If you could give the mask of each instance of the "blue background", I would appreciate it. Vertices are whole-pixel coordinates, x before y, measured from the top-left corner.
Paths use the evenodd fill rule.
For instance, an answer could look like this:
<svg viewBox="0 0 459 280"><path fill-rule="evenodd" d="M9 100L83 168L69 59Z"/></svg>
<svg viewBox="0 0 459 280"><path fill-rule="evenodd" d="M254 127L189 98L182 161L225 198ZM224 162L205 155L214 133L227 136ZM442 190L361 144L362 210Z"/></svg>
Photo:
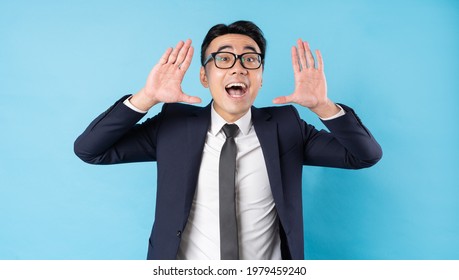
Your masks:
<svg viewBox="0 0 459 280"><path fill-rule="evenodd" d="M289 94L293 89L293 75L289 50L299 36L323 52L330 99L353 107L384 148L384 158L374 168L357 171L304 167L305 256L309 259L459 259L458 121L459 71L459 2L439 0L401 1L248 1L244 0L222 1L9 1L0 1L0 259L144 259L154 214L156 182L155 162L113 166L91 166L80 161L73 153L73 141L95 117L122 95L135 92L143 86L147 74L167 47L175 45L178 40L191 38L198 54L202 39L209 28L218 23L229 23L241 19L252 20L260 26L268 40L264 85L254 105L267 106L275 96ZM210 95L199 83L199 60L197 54L182 84L187 93L200 96L206 105ZM312 113L300 108L303 118L320 128L324 127ZM149 117L156 113L152 108Z"/></svg>

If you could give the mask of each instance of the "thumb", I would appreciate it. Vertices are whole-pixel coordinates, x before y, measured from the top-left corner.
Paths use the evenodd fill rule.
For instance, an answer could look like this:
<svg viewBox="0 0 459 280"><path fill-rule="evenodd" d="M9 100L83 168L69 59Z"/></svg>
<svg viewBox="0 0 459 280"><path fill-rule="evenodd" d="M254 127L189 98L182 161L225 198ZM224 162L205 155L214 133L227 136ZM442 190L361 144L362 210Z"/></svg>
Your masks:
<svg viewBox="0 0 459 280"><path fill-rule="evenodd" d="M274 98L273 101L274 104L283 104L290 103L292 102L292 98L290 94L289 96L282 96Z"/></svg>
<svg viewBox="0 0 459 280"><path fill-rule="evenodd" d="M189 103L190 104L200 103L203 101L198 97L194 96L190 96L182 92L182 94L179 102Z"/></svg>

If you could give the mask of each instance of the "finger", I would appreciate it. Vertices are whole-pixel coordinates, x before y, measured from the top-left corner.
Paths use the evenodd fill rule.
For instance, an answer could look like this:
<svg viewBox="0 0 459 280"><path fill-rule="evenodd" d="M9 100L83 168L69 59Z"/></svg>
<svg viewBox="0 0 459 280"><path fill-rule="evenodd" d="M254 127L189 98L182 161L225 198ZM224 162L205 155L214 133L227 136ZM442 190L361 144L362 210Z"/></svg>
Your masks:
<svg viewBox="0 0 459 280"><path fill-rule="evenodd" d="M184 44L184 42L183 41L179 41L176 46L171 53L168 59L168 63L173 64L177 61L177 57L179 52L183 46Z"/></svg>
<svg viewBox="0 0 459 280"><path fill-rule="evenodd" d="M178 68L184 72L186 72L187 71L191 63L194 51L194 48L191 46L188 50L188 51L183 62L182 63Z"/></svg>
<svg viewBox="0 0 459 280"><path fill-rule="evenodd" d="M305 50L307 62L308 64L308 68L314 69L315 65L315 63L314 58L310 49L309 43L307 42L303 42L303 43Z"/></svg>
<svg viewBox="0 0 459 280"><path fill-rule="evenodd" d="M178 56L177 54L177 59L175 64L180 68L180 67L184 61L190 48L191 44L191 40L189 38L188 41L187 39L182 47L179 51Z"/></svg>
<svg viewBox="0 0 459 280"><path fill-rule="evenodd" d="M274 99L273 98L273 103L276 104L282 104L291 103L293 99L291 96L291 95L287 96L281 96Z"/></svg>
<svg viewBox="0 0 459 280"><path fill-rule="evenodd" d="M324 68L323 63L323 59L320 51L318 50L316 50L317 64L318 67L316 68L321 71L325 70L322 68Z"/></svg>
<svg viewBox="0 0 459 280"><path fill-rule="evenodd" d="M190 104L200 103L203 101L198 97L194 96L190 96L184 93L183 93L180 98L179 102L189 103Z"/></svg>
<svg viewBox="0 0 459 280"><path fill-rule="evenodd" d="M157 62L162 65L167 63L169 57L171 52L172 52L173 49L172 48L168 48L165 52L161 57L159 61Z"/></svg>
<svg viewBox="0 0 459 280"><path fill-rule="evenodd" d="M300 67L297 48L294 45L291 50L292 64L294 72L295 73L300 72Z"/></svg>
<svg viewBox="0 0 459 280"><path fill-rule="evenodd" d="M301 70L304 69L306 69L308 67L307 60L305 54L305 48L303 43L301 39L298 39L297 44L298 44L298 48L299 58L301 65Z"/></svg>

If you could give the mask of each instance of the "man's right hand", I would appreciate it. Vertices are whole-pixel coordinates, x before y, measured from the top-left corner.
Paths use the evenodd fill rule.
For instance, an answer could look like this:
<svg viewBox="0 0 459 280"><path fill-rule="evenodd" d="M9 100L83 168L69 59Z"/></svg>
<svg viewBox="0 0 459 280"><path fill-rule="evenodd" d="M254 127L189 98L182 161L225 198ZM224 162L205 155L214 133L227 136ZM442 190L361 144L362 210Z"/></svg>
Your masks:
<svg viewBox="0 0 459 280"><path fill-rule="evenodd" d="M148 111L152 107L160 102L169 103L181 102L188 103L201 103L201 98L194 96L189 96L183 92L181 86L184 76L190 65L193 55L193 48L191 45L191 41L189 38L186 42L180 41L175 48L168 48L159 61L153 68L148 76L145 86L136 94L131 97L130 101L135 107L144 111Z"/></svg>

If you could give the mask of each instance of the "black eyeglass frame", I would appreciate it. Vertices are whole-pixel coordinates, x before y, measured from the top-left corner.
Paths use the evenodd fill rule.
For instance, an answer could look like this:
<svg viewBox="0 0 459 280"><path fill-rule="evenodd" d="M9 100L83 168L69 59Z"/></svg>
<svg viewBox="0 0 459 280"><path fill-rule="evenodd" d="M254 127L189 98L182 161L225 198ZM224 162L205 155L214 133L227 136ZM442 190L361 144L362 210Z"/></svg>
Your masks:
<svg viewBox="0 0 459 280"><path fill-rule="evenodd" d="M203 66L206 66L212 58L214 60L214 64L217 68L222 69L229 69L233 67L238 59L240 60L241 64L245 69L252 70L259 69L263 64L264 58L263 54L256 52L249 52L243 53L239 55L231 52L219 51L221 52L214 52L210 54L209 55L206 59L203 64ZM234 60L232 65L228 67L223 68L218 66L216 61L215 58L218 54L223 54L229 54L233 55L235 59ZM254 68L249 68L244 65L244 63L243 56L248 54L255 54L259 56L260 65L258 67Z"/></svg>

